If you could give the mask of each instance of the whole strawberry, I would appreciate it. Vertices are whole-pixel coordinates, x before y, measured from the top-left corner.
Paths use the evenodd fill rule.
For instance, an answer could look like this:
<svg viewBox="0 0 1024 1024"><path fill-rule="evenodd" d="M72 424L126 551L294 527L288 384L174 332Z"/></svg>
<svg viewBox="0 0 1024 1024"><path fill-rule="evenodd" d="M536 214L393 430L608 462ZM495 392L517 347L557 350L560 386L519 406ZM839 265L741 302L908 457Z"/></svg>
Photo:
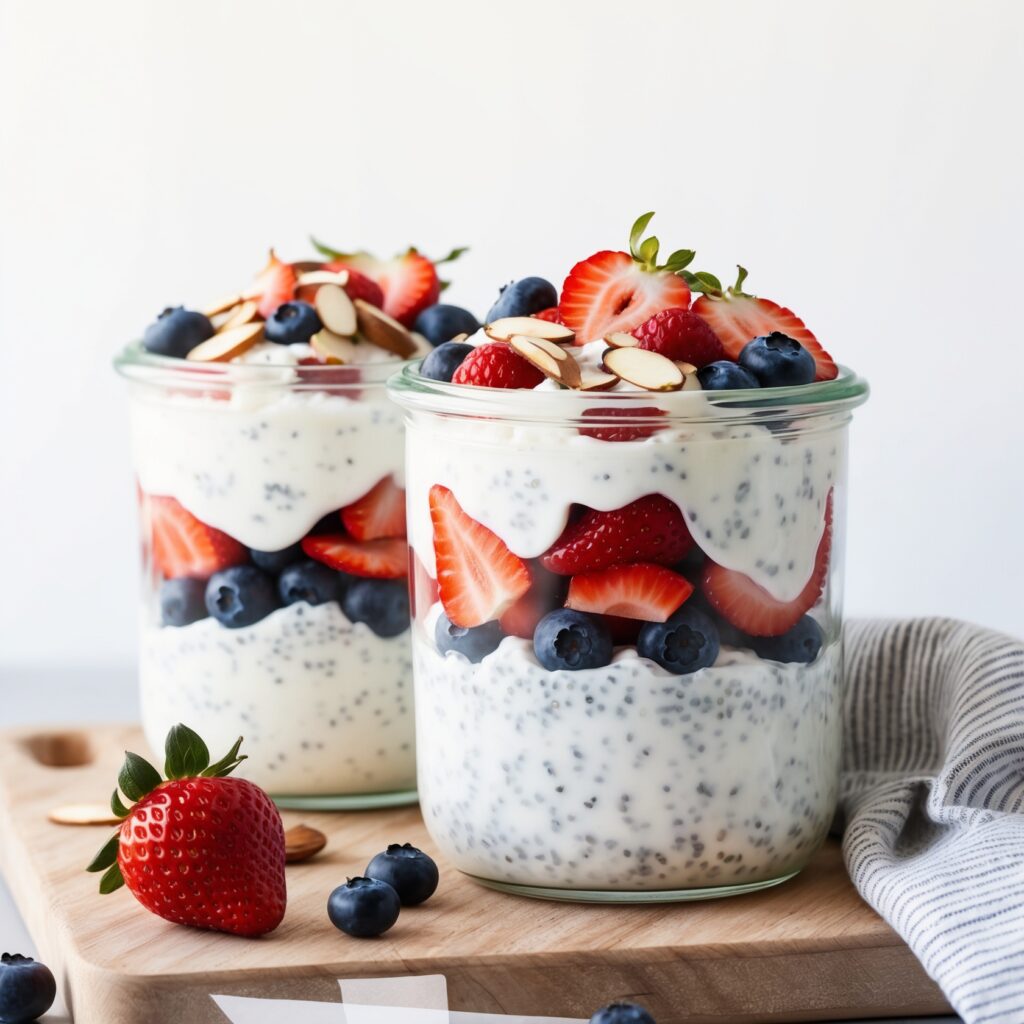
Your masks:
<svg viewBox="0 0 1024 1024"><path fill-rule="evenodd" d="M458 384L470 384L493 388L515 389L536 387L545 378L541 372L506 343L498 342L476 346L466 357L453 374L452 382Z"/></svg>
<svg viewBox="0 0 1024 1024"><path fill-rule="evenodd" d="M271 932L283 919L286 903L284 832L280 814L265 792L247 780L226 777L246 758L239 754L241 737L223 759L211 765L207 744L193 731L180 723L171 729L166 739L166 780L141 756L127 751L110 806L123 823L86 870L103 873L99 892L106 894L126 885L144 907L162 918L175 923L251 937ZM135 803L129 809L122 801L120 793Z"/></svg>

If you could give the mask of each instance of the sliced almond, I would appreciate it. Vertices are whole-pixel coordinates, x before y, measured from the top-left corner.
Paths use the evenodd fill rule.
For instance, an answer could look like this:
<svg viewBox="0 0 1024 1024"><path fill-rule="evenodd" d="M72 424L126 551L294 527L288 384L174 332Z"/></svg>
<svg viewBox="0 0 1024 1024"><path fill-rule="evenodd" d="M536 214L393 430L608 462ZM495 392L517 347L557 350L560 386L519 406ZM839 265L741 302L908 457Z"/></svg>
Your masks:
<svg viewBox="0 0 1024 1024"><path fill-rule="evenodd" d="M637 348L609 348L603 355L602 361L604 369L645 390L656 391L672 391L681 389L684 383L684 375L677 365L665 356L653 351Z"/></svg>
<svg viewBox="0 0 1024 1024"><path fill-rule="evenodd" d="M469 337L469 333L461 333L448 340L455 343L462 343L466 341Z"/></svg>
<svg viewBox="0 0 1024 1024"><path fill-rule="evenodd" d="M515 335L536 339L537 338L545 339L563 344L571 344L575 339L575 333L563 325L531 317L505 317L484 326L485 333L494 340L509 340Z"/></svg>
<svg viewBox="0 0 1024 1024"><path fill-rule="evenodd" d="M514 335L509 340L509 345L518 353L549 378L566 387L579 388L581 379L580 368L574 357L546 339Z"/></svg>
<svg viewBox="0 0 1024 1024"><path fill-rule="evenodd" d="M252 300L246 300L233 309L223 323L218 326L218 332L230 329L250 323L255 319L258 313L258 303Z"/></svg>
<svg viewBox="0 0 1024 1024"><path fill-rule="evenodd" d="M357 330L357 320L355 307L344 289L335 284L323 284L318 289L315 299L315 307L321 321L326 328L335 334L347 337L353 336Z"/></svg>
<svg viewBox="0 0 1024 1024"><path fill-rule="evenodd" d="M296 282L297 287L331 284L343 287L348 283L349 275L347 270L337 272L315 269L298 275Z"/></svg>
<svg viewBox="0 0 1024 1024"><path fill-rule="evenodd" d="M582 374L581 382L579 386L579 390L584 391L605 391L611 389L619 382L620 378L615 374L598 371L588 371Z"/></svg>
<svg viewBox="0 0 1024 1024"><path fill-rule="evenodd" d="M612 332L604 337L604 341L613 348L628 348L637 347L639 343L639 339L626 332Z"/></svg>
<svg viewBox="0 0 1024 1024"><path fill-rule="evenodd" d="M227 311L240 304L243 300L243 296L239 293L235 293L224 297L220 300L207 306L203 311L204 315L210 318Z"/></svg>
<svg viewBox="0 0 1024 1024"><path fill-rule="evenodd" d="M63 825L81 826L100 825L118 825L123 820L114 815L109 805L84 803L61 806L50 811L48 817L51 822Z"/></svg>
<svg viewBox="0 0 1024 1024"><path fill-rule="evenodd" d="M288 829L284 832L285 844L286 862L295 863L308 860L323 849L327 843L327 838L325 834L308 826L302 824Z"/></svg>
<svg viewBox="0 0 1024 1024"><path fill-rule="evenodd" d="M198 362L226 362L250 349L263 338L264 324L260 322L253 322L219 332L192 349L187 355L187 360Z"/></svg>
<svg viewBox="0 0 1024 1024"><path fill-rule="evenodd" d="M410 358L416 351L416 346L409 331L401 324L376 307L362 299L354 300L359 331L368 341L404 359Z"/></svg>
<svg viewBox="0 0 1024 1024"><path fill-rule="evenodd" d="M338 364L348 364L358 361L358 345L353 339L335 334L327 329L323 329L312 336L310 343L317 355L327 363Z"/></svg>

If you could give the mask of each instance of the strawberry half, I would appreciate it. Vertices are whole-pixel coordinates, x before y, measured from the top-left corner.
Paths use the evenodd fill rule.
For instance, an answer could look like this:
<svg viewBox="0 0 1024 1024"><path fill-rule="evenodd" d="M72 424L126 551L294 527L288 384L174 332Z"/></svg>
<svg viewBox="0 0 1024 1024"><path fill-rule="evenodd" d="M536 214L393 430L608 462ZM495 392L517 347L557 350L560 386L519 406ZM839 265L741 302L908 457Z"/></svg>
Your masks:
<svg viewBox="0 0 1024 1024"><path fill-rule="evenodd" d="M227 777L246 757L239 754L241 737L224 758L211 766L208 748L197 734L180 723L171 729L166 739L166 781L151 764L137 754L127 752L110 808L123 823L85 870L103 873L99 888L104 895L126 886L146 909L169 922L250 937L273 931L283 919L286 907L285 842L281 816L268 794L247 780Z"/></svg>
<svg viewBox="0 0 1024 1024"><path fill-rule="evenodd" d="M441 289L440 282L434 263L411 247L407 252L390 260L380 260L366 253L339 256L327 265L332 270L347 268L367 277L379 286L383 297L383 311L410 329L418 314L438 301Z"/></svg>
<svg viewBox="0 0 1024 1024"><path fill-rule="evenodd" d="M588 510L582 517L569 525L554 544L541 558L541 563L551 572L568 575L591 572L630 562L649 562L671 565L681 560L694 544L682 513L676 504L660 494L650 494L618 509L607 511Z"/></svg>
<svg viewBox="0 0 1024 1024"><path fill-rule="evenodd" d="M248 555L245 547L226 533L203 523L190 513L174 498L167 496L143 496L145 510L144 521L148 521L153 559L160 573L167 579L184 577L205 579L220 570L246 562Z"/></svg>
<svg viewBox="0 0 1024 1024"><path fill-rule="evenodd" d="M368 541L376 539L406 537L406 514L405 491L397 486L390 475L381 480L359 500L341 510L341 518L346 530L357 540Z"/></svg>
<svg viewBox="0 0 1024 1024"><path fill-rule="evenodd" d="M825 528L818 547L811 577L801 592L794 600L787 602L779 601L758 584L742 573L728 569L709 560L704 565L700 587L708 601L717 612L730 623L751 636L779 636L791 629L818 600L822 593L828 570L832 533L832 493L830 490L825 509Z"/></svg>
<svg viewBox="0 0 1024 1024"><path fill-rule="evenodd" d="M574 576L570 583L566 607L581 611L652 622L664 622L690 597L694 588L684 577L661 566L650 563L637 563Z"/></svg>
<svg viewBox="0 0 1024 1024"><path fill-rule="evenodd" d="M407 543L403 538L393 538L359 541L347 536L329 534L304 537L301 543L303 550L310 558L323 563L336 570L364 578L397 579L406 577L408 569Z"/></svg>
<svg viewBox="0 0 1024 1024"><path fill-rule="evenodd" d="M293 300L295 296L296 272L292 265L282 262L271 248L268 262L264 268L257 276L252 286L246 293L248 297L258 299L258 312L266 320L279 305Z"/></svg>
<svg viewBox="0 0 1024 1024"><path fill-rule="evenodd" d="M634 223L630 237L630 253L604 250L575 265L564 282L558 308L564 324L576 332L576 345L582 345L613 332L630 332L660 311L672 307L689 307L691 293L689 286L680 274L695 256L691 250L676 250L664 265L657 265L659 242L654 236L641 241L641 237L653 215L648 212Z"/></svg>
<svg viewBox="0 0 1024 1024"><path fill-rule="evenodd" d="M534 314L532 314L534 318L554 323L561 324L563 323L561 316L560 310L558 306L553 306Z"/></svg>
<svg viewBox="0 0 1024 1024"><path fill-rule="evenodd" d="M359 298L378 308L384 309L384 294L380 285L370 277L351 266L346 266L341 260L335 260L325 264L323 269L335 272L344 269L348 271L349 279L343 288L351 300Z"/></svg>
<svg viewBox="0 0 1024 1024"><path fill-rule="evenodd" d="M813 357L817 368L816 381L833 380L838 374L837 365L800 318L789 309L770 300L743 293L742 287L748 272L740 266L736 285L724 290L711 284L694 304L692 310L708 323L723 345L729 359L736 361L745 345L755 338L777 331L800 343Z"/></svg>
<svg viewBox="0 0 1024 1024"><path fill-rule="evenodd" d="M433 539L440 596L446 614L451 622L460 627L470 628L498 618L530 588L531 574L525 562L510 551L501 538L465 513L449 488L434 484L429 493L429 503L433 529Z"/></svg>

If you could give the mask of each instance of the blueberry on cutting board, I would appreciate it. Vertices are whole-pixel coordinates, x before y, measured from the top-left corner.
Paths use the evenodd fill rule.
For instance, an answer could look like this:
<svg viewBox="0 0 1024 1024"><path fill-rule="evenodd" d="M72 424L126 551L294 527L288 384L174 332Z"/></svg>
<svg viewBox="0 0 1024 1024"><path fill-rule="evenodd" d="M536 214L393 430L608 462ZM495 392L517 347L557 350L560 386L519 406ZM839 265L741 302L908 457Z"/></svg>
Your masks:
<svg viewBox="0 0 1024 1024"><path fill-rule="evenodd" d="M4 952L0 958L0 1024L23 1024L35 1020L50 1009L56 997L56 982L50 969L30 957Z"/></svg>
<svg viewBox="0 0 1024 1024"><path fill-rule="evenodd" d="M389 884L398 894L402 904L406 906L418 905L424 902L436 891L439 880L439 872L436 864L431 857L409 843L399 844L390 844L385 851L377 854L370 862L366 870L366 876Z"/></svg>

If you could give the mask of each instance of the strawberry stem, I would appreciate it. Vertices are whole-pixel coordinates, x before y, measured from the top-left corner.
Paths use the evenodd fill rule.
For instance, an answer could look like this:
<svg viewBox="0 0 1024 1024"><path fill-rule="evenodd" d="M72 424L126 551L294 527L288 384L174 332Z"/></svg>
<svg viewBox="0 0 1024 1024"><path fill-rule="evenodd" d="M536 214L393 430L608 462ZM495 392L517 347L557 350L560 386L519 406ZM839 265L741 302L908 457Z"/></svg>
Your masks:
<svg viewBox="0 0 1024 1024"><path fill-rule="evenodd" d="M210 756L208 747L198 734L183 724L179 723L171 728L165 742L165 773L168 779L180 779L201 775L210 765Z"/></svg>

